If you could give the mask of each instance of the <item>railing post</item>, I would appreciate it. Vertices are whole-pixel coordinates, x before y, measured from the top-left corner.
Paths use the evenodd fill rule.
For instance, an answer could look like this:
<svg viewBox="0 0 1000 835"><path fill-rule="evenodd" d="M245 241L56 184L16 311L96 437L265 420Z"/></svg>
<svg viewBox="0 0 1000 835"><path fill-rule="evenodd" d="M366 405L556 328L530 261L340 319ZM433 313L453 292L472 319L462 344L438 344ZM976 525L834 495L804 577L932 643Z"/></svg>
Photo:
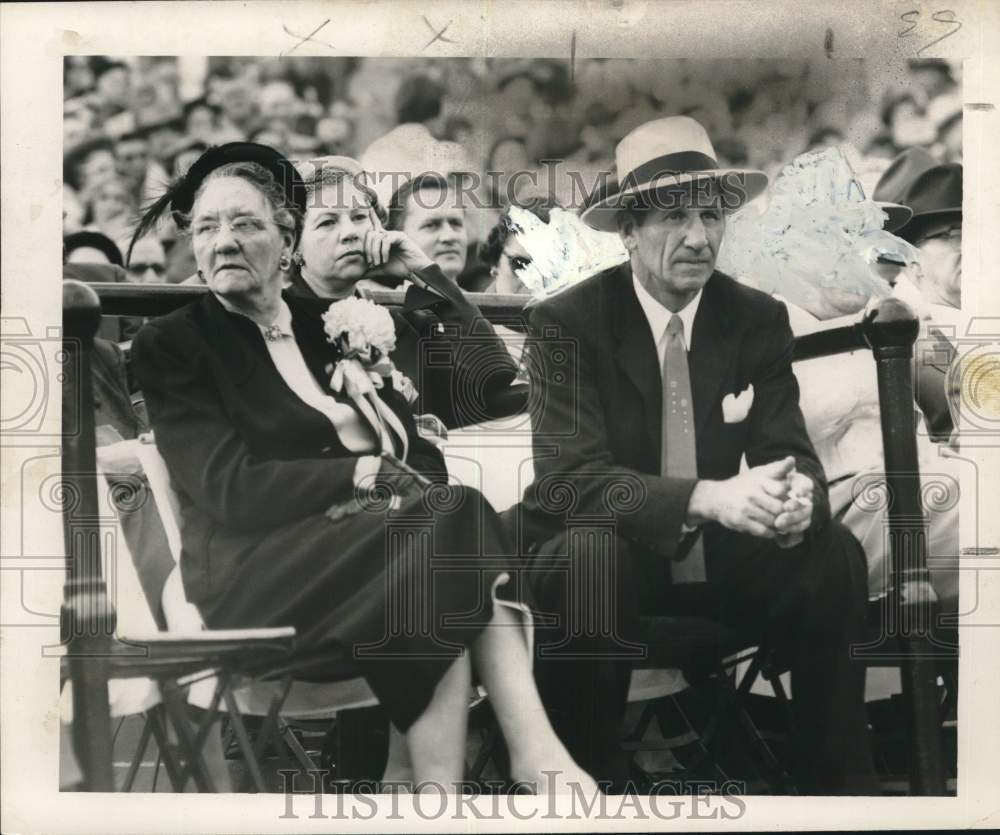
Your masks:
<svg viewBox="0 0 1000 835"><path fill-rule="evenodd" d="M100 301L94 291L81 282L66 280L63 285L63 346L68 361L64 365L62 420L63 519L68 568L61 614L61 628L73 689L73 736L75 753L83 771L86 791L114 791L108 686L108 657L112 651L115 615L102 577L91 363L93 340L101 319Z"/></svg>
<svg viewBox="0 0 1000 835"><path fill-rule="evenodd" d="M936 667L931 632L937 612L937 602L926 567L927 527L921 504L911 360L920 324L906 305L893 298L883 301L876 316L866 322L865 332L876 361L888 500L888 530L891 559L891 591L881 643L895 645L899 657L903 695L910 725L910 787L915 794L940 795L945 791Z"/></svg>

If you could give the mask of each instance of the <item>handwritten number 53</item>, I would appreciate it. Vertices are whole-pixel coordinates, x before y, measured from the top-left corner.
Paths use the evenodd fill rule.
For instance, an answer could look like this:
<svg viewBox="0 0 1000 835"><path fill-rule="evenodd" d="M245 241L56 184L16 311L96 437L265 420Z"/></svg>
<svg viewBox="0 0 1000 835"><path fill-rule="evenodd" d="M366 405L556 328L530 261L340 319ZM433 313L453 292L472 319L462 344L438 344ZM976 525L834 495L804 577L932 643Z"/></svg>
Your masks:
<svg viewBox="0 0 1000 835"><path fill-rule="evenodd" d="M962 23L956 19L955 12L948 9L935 11L930 18L936 23L954 27L923 46L915 52L918 56L936 44L953 35L962 28ZM900 15L900 19L909 25L908 28L901 30L898 34L898 38L910 37L916 28L921 14L920 10L911 10Z"/></svg>

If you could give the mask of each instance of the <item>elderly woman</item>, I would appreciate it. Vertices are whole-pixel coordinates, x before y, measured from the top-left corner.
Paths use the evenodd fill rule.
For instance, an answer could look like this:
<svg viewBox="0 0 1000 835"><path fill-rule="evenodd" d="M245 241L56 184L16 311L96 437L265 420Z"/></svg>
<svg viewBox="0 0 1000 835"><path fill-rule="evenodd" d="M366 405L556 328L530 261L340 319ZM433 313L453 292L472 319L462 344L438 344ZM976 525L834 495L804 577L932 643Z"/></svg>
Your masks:
<svg viewBox="0 0 1000 835"><path fill-rule="evenodd" d="M365 286L402 283L407 289L402 313L394 315L397 342L396 365L414 381L418 392L415 412L434 414L450 427L479 422L489 417L488 398L495 392L508 388L517 371L492 326L429 254L407 232L382 227L388 215L367 183L359 162L345 157L326 157L297 164L304 179L307 201L300 245L293 258L293 268L289 273L292 294L307 299L341 299L355 294Z"/></svg>
<svg viewBox="0 0 1000 835"><path fill-rule="evenodd" d="M513 778L539 782L548 768L592 791L594 783L575 765L549 726L532 678L530 659L515 609L497 597L514 571L496 514L475 491L447 486L441 453L417 435L407 401L381 355L381 384L360 398L343 394L371 379L366 373L339 391L337 374L348 361L344 341L332 345L319 315L282 291L298 238L305 191L297 172L275 150L250 143L231 143L208 150L150 210L136 231L139 238L168 210L191 236L198 268L211 291L196 302L146 325L132 344L134 371L143 389L154 430L181 502L184 588L211 628L293 625L297 630L299 652L313 659L340 653L341 663L320 668L315 677L342 676L345 669L364 676L404 739L415 779L448 785L462 779L468 694L474 665L487 690L510 751ZM375 264L391 259L392 248L383 237L372 237L365 252Z"/></svg>

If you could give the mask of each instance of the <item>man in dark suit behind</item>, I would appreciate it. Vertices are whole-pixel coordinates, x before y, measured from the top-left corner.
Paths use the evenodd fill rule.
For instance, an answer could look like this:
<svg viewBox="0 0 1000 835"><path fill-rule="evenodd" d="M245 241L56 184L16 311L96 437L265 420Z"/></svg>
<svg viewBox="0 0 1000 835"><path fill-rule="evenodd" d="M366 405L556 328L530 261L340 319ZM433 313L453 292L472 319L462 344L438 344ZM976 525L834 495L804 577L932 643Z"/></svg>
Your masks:
<svg viewBox="0 0 1000 835"><path fill-rule="evenodd" d="M620 233L631 262L591 278L536 306L531 315L533 384L542 391L533 413L535 478L520 509L520 534L533 553L529 573L542 610L563 613L562 628L539 632L539 645L560 646L555 656L539 654L536 672L552 718L577 760L598 776L621 779L619 738L641 613L708 616L778 645L792 669L796 777L801 792L830 794L873 793L875 785L863 698L864 671L850 661L849 646L860 637L867 594L865 556L850 532L830 519L824 473L806 433L791 365L793 339L784 305L713 270L729 212L764 190L767 177L756 171L721 171L704 128L690 118L674 117L643 124L618 144L619 183L592 199L582 219L594 228ZM564 531L570 519L612 519L614 546L596 588L599 598L579 598L586 583ZM606 631L572 627L604 611Z"/></svg>

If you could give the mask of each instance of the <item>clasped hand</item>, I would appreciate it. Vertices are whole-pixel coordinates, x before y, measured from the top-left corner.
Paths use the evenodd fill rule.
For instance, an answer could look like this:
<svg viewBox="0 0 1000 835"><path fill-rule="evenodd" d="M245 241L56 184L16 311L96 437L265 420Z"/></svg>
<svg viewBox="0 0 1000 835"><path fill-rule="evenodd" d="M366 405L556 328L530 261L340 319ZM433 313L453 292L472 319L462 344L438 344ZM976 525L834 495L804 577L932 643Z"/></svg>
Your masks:
<svg viewBox="0 0 1000 835"><path fill-rule="evenodd" d="M789 456L784 459L755 467L723 481L700 481L692 494L689 510L693 521L712 520L729 529L768 539L776 539L781 547L792 547L802 541L803 535L810 525L812 516L814 483L811 478L795 470L795 459Z"/></svg>

